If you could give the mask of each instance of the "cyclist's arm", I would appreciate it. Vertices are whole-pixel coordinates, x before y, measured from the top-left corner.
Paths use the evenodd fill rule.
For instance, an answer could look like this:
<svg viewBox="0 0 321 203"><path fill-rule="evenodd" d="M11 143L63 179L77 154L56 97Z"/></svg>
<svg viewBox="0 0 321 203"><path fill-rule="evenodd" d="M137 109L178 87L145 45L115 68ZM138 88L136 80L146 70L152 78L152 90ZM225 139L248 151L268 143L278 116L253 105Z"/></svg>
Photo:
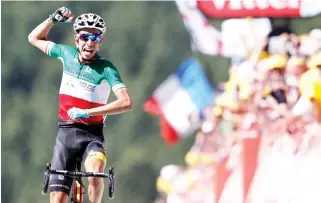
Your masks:
<svg viewBox="0 0 321 203"><path fill-rule="evenodd" d="M111 63L106 63L107 68L105 70L105 76L116 97L117 97L116 101L114 101L110 103L103 106L90 109L88 109L88 112L89 116L107 115L118 114L132 109L132 100L130 95L126 87L123 83L120 77L120 75L118 71L115 66Z"/></svg>
<svg viewBox="0 0 321 203"><path fill-rule="evenodd" d="M88 112L89 116L109 115L122 113L123 112L131 110L132 106L132 100L127 89L128 88L121 88L115 92L115 94L117 98L116 100L110 103L103 106L90 109L88 109Z"/></svg>
<svg viewBox="0 0 321 203"><path fill-rule="evenodd" d="M42 51L47 54L48 50L47 49L50 42L50 41L47 40L47 37L49 32L52 28L54 25L54 24L51 19L47 19L40 24L29 34L28 39L31 44L36 47Z"/></svg>

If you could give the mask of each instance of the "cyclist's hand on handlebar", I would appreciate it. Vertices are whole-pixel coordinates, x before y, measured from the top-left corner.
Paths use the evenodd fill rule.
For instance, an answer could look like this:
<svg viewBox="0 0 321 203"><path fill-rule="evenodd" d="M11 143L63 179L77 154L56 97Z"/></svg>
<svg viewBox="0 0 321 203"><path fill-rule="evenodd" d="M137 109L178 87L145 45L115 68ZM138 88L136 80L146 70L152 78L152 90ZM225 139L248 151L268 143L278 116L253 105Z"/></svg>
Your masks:
<svg viewBox="0 0 321 203"><path fill-rule="evenodd" d="M83 118L87 118L89 117L88 112L87 110L83 109L81 109L73 107L74 108L69 109L67 113L70 118L72 119Z"/></svg>
<svg viewBox="0 0 321 203"><path fill-rule="evenodd" d="M73 14L72 14L71 10L65 7L60 7L62 8L57 9L53 14L48 17L55 23L59 22L60 23L71 23L73 18Z"/></svg>

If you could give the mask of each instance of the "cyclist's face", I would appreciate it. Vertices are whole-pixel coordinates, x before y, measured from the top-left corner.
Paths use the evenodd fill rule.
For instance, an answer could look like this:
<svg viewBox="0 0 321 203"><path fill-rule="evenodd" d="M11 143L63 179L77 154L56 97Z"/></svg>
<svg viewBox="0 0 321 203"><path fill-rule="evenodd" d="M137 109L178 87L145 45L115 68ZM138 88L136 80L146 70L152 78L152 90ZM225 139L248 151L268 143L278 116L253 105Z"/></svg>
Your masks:
<svg viewBox="0 0 321 203"><path fill-rule="evenodd" d="M77 45L80 52L82 58L87 59L91 59L98 51L103 39L99 30L93 29L84 29L80 31L79 32L75 37L75 41Z"/></svg>

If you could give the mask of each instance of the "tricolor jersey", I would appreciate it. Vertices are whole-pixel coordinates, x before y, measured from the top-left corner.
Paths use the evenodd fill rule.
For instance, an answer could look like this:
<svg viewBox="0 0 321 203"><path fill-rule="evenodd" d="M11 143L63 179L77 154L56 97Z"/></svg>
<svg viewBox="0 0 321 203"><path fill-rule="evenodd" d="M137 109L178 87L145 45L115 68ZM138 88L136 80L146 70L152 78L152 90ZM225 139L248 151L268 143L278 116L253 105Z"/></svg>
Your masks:
<svg viewBox="0 0 321 203"><path fill-rule="evenodd" d="M60 44L50 43L47 50L47 54L52 57L57 58L63 62L63 74L59 94L59 118L62 120L67 121L71 120L67 113L70 108L74 107L82 109L89 109L105 105L107 103L111 88L114 92L122 88L126 88L121 79L117 68L109 61L98 56L94 62L90 64L81 64L78 59L79 55L79 51L75 48L71 46ZM77 122L88 124L101 124L104 120L104 116L92 116L86 119L82 118L77 119Z"/></svg>

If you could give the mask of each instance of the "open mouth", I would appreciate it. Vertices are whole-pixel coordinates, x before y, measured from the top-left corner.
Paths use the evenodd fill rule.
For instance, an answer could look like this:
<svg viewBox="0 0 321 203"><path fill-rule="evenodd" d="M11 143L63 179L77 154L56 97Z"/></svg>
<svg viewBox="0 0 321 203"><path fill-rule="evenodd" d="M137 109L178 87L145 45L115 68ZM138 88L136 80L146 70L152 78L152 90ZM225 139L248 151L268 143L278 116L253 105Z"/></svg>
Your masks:
<svg viewBox="0 0 321 203"><path fill-rule="evenodd" d="M93 49L84 48L83 51L84 52L90 54L93 52Z"/></svg>

